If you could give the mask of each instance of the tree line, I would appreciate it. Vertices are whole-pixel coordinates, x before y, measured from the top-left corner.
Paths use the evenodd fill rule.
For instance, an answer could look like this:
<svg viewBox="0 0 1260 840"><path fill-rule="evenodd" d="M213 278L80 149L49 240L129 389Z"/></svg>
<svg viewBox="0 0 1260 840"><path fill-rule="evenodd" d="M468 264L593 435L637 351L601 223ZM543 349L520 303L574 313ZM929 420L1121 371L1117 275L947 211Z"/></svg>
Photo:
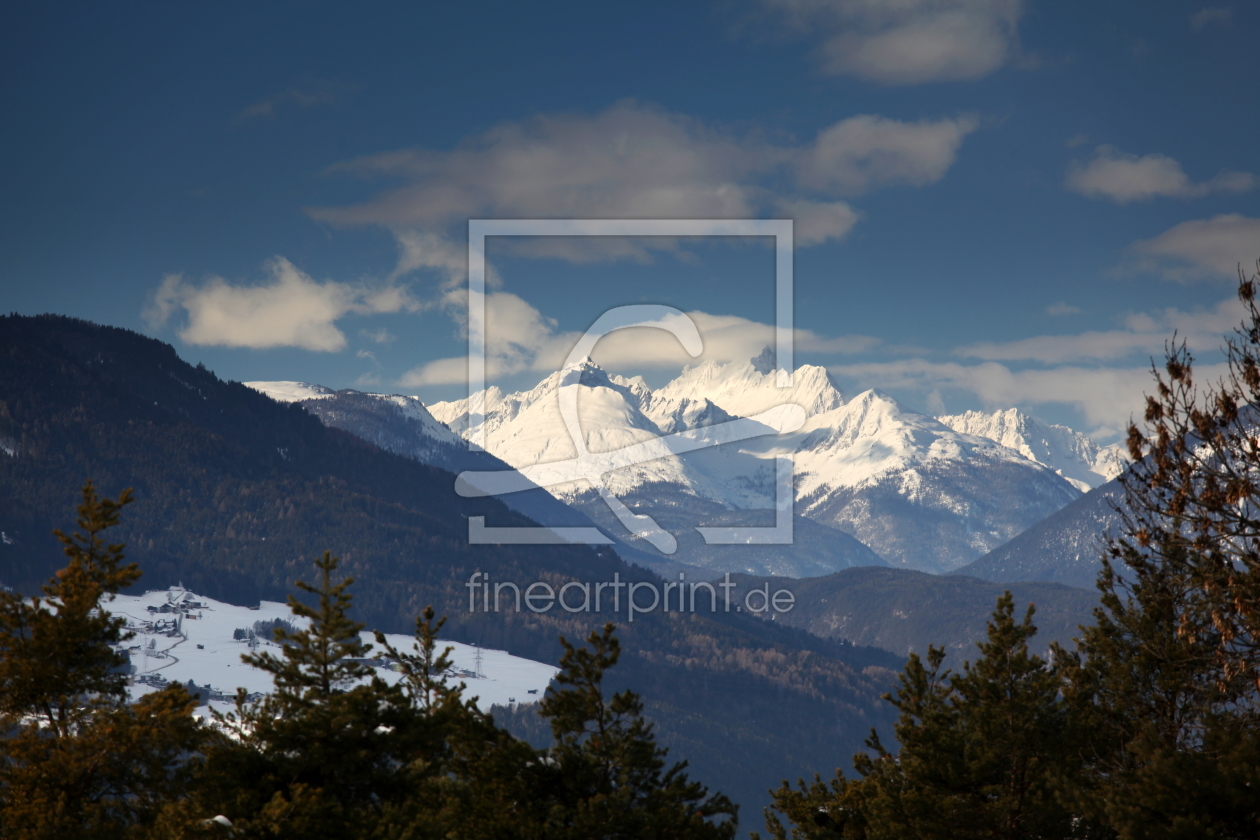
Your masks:
<svg viewBox="0 0 1260 840"><path fill-rule="evenodd" d="M336 579L339 560L327 552L316 563L318 582L296 584L315 604L290 596L290 607L309 627L276 626L280 655L267 651L244 655L245 662L272 675L275 690L254 703L240 690L234 710L207 723L194 717L195 700L176 683L130 703L119 643L126 638L125 621L107 612L109 598L140 579L139 567L124 563L124 545L105 540L131 495L102 499L90 483L84 488L75 535L57 532L70 562L31 600L9 590L0 595L0 835L6 838L417 838L733 838L736 810L728 798L689 778L685 763L668 763L633 691L604 696L604 673L616 663L621 649L610 623L579 647L562 640L561 670L537 710L550 727L553 746L540 750L510 734L447 681L450 651L437 645L441 623L430 608L417 618L413 651L394 649L379 632L376 641L403 672L397 684L387 683L362 661L370 648L350 615L352 578Z"/></svg>

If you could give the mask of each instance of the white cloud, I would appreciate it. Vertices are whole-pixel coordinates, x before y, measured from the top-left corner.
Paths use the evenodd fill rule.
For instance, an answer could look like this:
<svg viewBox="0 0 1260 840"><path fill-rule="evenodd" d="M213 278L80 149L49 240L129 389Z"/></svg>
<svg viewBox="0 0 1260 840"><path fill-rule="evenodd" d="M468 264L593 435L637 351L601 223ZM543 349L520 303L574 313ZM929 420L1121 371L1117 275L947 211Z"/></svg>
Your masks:
<svg viewBox="0 0 1260 840"><path fill-rule="evenodd" d="M375 329L364 329L360 330L360 335L364 338L378 344L386 344L391 343L397 338L384 327Z"/></svg>
<svg viewBox="0 0 1260 840"><path fill-rule="evenodd" d="M1128 315L1119 329L1066 335L1040 336L1006 343L983 343L957 348L954 354L982 361L972 364L913 358L897 361L834 365L828 370L869 387L918 391L927 406L941 404L941 391L961 391L972 395L990 409L1047 404L1071 405L1080 411L1101 437L1115 434L1144 409L1144 394L1155 390L1150 365L1163 359L1172 334L1208 363L1196 364L1196 380L1202 384L1217 382L1228 370L1217 353L1225 339L1244 319L1245 311L1233 295L1209 309L1186 312L1171 308ZM1014 370L1002 362L1030 362L1054 367ZM1133 365L1117 365L1137 355L1146 357ZM1112 362L1111 366L1085 366L1090 362Z"/></svg>
<svg viewBox="0 0 1260 840"><path fill-rule="evenodd" d="M1091 424L1123 429L1132 417L1140 417L1146 393L1154 390L1149 367L1104 368L1060 367L1048 370L1013 370L997 362L986 362L974 365L943 363L915 359L883 363L829 366L831 372L885 388L917 389L928 395L941 389L955 389L974 394L988 409L1003 408L1019 405L1064 404L1077 408ZM1218 378L1224 371L1222 364L1195 369L1201 381Z"/></svg>
<svg viewBox="0 0 1260 840"><path fill-rule="evenodd" d="M983 78L1006 64L1019 53L1017 27L1024 6L1022 0L799 0L763 0L768 7L783 14L790 27L823 39L816 53L824 73L851 76L889 85L902 85Z"/></svg>
<svg viewBox="0 0 1260 840"><path fill-rule="evenodd" d="M540 115L519 123L505 123L447 153L419 149L401 150L357 159L334 167L334 171L403 178L411 183L351 207L310 209L311 216L338 225L376 225L405 230L444 229L452 223L478 217L645 218L749 217L756 202L744 180L776 164L772 148L740 142L687 117L624 101L593 117L570 115Z"/></svg>
<svg viewBox="0 0 1260 840"><path fill-rule="evenodd" d="M1230 297L1209 310L1186 312L1171 308L1149 313L1136 313L1126 317L1123 329L1084 332L1078 334L1037 336L1010 342L985 342L958 348L955 352L960 356L996 361L1034 361L1046 364L1059 364L1092 360L1113 361L1138 353L1155 357L1163 356L1165 343L1175 331L1192 351L1213 351L1221 345L1223 336L1243 322L1245 311L1236 297Z"/></svg>
<svg viewBox="0 0 1260 840"><path fill-rule="evenodd" d="M1074 162L1068 168L1067 185L1069 189L1091 198L1105 198L1121 204L1161 197L1192 198L1215 192L1235 193L1248 191L1255 186L1255 178L1251 173L1223 170L1210 181L1196 183L1191 181L1177 161L1163 154L1149 154L1142 157L1121 152L1110 146L1098 146L1092 160L1085 164Z"/></svg>
<svg viewBox="0 0 1260 840"><path fill-rule="evenodd" d="M179 330L179 337L188 344L254 348L297 347L314 351L334 352L345 348L347 341L335 322L347 313L375 313L415 311L421 307L403 287L355 285L328 281L319 283L279 256L267 262L268 283L243 287L214 276L201 285L188 282L180 275L168 275L153 294L143 316L153 330L162 327L180 308L187 313L187 324Z"/></svg>
<svg viewBox="0 0 1260 840"><path fill-rule="evenodd" d="M1248 274L1260 256L1260 219L1246 217L1238 214L1225 214L1208 219L1183 222L1153 238L1134 243L1130 249L1135 259L1135 269L1161 273L1167 278L1184 282L1206 278L1236 278L1239 264Z"/></svg>
<svg viewBox="0 0 1260 840"><path fill-rule="evenodd" d="M686 313L696 325L705 346L700 357L690 357L671 334L659 328L636 328L617 330L600 340L593 355L596 362L614 372L632 373L652 369L679 369L681 365L751 359L776 342L774 327L735 316L716 315L698 311ZM489 381L523 371L550 373L560 368L582 334L557 330L555 321L546 317L522 298L508 292L492 292L485 296L486 329L486 376ZM466 359L460 357L434 361L404 373L398 386L409 388L467 383ZM794 335L797 351L835 354L863 352L878 343L876 339L865 336L823 337L807 330L797 330ZM447 301L452 307L460 305L453 294Z"/></svg>
<svg viewBox="0 0 1260 840"><path fill-rule="evenodd" d="M466 357L454 357L433 361L417 367L405 373L398 379L397 386L404 388L419 388L434 385L468 384L468 367Z"/></svg>
<svg viewBox="0 0 1260 840"><path fill-rule="evenodd" d="M633 372L639 369L676 369L686 364L694 365L710 361L722 363L754 358L767 346L774 347L776 334L773 325L756 322L741 317L693 311L687 314L699 331L705 347L699 357L690 357L674 337L663 330L650 328L620 330L602 339L594 353L594 360L611 370ZM796 352L831 353L840 354L863 352L879 342L874 338L854 335L829 339L807 330L797 329L793 335Z"/></svg>
<svg viewBox="0 0 1260 840"><path fill-rule="evenodd" d="M812 142L775 144L757 136L738 136L691 118L627 100L594 115L540 115L524 121L503 124L446 152L408 148L341 163L330 171L401 180L404 184L352 206L307 208L313 218L338 226L382 226L394 232L401 252L395 278L419 268L432 268L452 278L463 273L465 258L456 245L469 218L752 218L791 212L801 223L800 245L842 238L861 216L853 208L834 199L892 185L926 186L942 179L954 162L963 138L978 126L972 117L906 122L870 115L852 117L823 130ZM652 251L678 249L676 238L542 238L508 245L522 252L579 261L601 259L648 259Z"/></svg>
<svg viewBox="0 0 1260 840"><path fill-rule="evenodd" d="M978 121L971 117L909 123L871 115L861 115L844 120L822 131L811 149L805 150L797 170L797 181L801 186L842 195L860 194L878 186L903 184L921 187L939 181L953 164L963 139L978 127Z"/></svg>
<svg viewBox="0 0 1260 840"><path fill-rule="evenodd" d="M545 316L525 300L510 292L494 291L484 295L483 303L485 318L486 349L485 364L487 379L492 380L523 371L554 371L562 365L565 357L579 337L577 333L557 333L557 321ZM467 383L467 364L464 356L432 361L404 373L397 384L403 387ZM467 292L456 288L443 296L443 305L466 334L467 326Z"/></svg>
<svg viewBox="0 0 1260 840"><path fill-rule="evenodd" d="M1082 311L1080 308L1061 301L1046 307L1046 313L1053 316L1058 316L1074 314L1078 314Z"/></svg>
<svg viewBox="0 0 1260 840"><path fill-rule="evenodd" d="M1232 7L1206 7L1190 16L1191 25L1197 31L1212 23L1228 24L1232 18Z"/></svg>
<svg viewBox="0 0 1260 840"><path fill-rule="evenodd" d="M307 84L293 86L253 103L240 111L236 116L239 121L254 118L274 118L278 112L288 108L305 109L320 105L337 104L344 95L355 90L355 86L333 81L320 81Z"/></svg>
<svg viewBox="0 0 1260 840"><path fill-rule="evenodd" d="M821 202L804 199L790 199L779 202L777 206L781 216L794 220L794 241L797 246L806 247L834 239L843 239L860 219L860 214L845 202Z"/></svg>
<svg viewBox="0 0 1260 840"><path fill-rule="evenodd" d="M465 246L439 234L431 231L401 230L394 233L399 252L398 261L389 279L395 280L418 269L432 269L445 276L445 284L448 288L463 282L467 269L467 251ZM486 282L493 286L498 285L498 278L488 266Z"/></svg>

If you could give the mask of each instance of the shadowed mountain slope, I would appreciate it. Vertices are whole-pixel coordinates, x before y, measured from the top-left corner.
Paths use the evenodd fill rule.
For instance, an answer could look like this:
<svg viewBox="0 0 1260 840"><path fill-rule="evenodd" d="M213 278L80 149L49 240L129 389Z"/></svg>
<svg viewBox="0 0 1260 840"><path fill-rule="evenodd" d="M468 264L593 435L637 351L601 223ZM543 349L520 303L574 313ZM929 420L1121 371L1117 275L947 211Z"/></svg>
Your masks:
<svg viewBox="0 0 1260 840"><path fill-rule="evenodd" d="M1097 580L1103 543L1103 535L1116 527L1118 518L1113 506L1123 498L1124 492L1118 480L1113 479L1088 493L972 563L957 569L955 573L999 582L1014 581L1053 581L1071 586L1092 588Z"/></svg>
<svg viewBox="0 0 1260 840"><path fill-rule="evenodd" d="M847 640L859 645L872 645L904 655L914 652L924 655L929 644L947 649L947 665L956 668L976 656L975 643L985 638L987 621L999 596L1009 589L1021 615L1030 602L1036 605L1034 621L1039 630L1033 646L1043 653L1054 640L1069 646L1080 625L1092 623L1092 611L1098 603L1097 592L1054 583L1036 582L1000 584L958 574L938 576L910 570L868 567L848 569L823 577L795 580L779 578L749 578L749 583L758 587L769 583L771 592L784 587L796 594L796 605L791 611L777 615L775 621L802 628L820 636Z"/></svg>

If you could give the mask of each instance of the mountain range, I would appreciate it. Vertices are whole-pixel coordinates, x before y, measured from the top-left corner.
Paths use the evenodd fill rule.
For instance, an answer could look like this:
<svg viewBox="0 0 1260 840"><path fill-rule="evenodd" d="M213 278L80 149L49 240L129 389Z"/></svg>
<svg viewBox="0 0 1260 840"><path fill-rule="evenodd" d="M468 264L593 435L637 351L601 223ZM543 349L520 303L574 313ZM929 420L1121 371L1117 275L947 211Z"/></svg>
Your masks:
<svg viewBox="0 0 1260 840"><path fill-rule="evenodd" d="M571 483L502 496L507 505L549 525L598 525L624 557L663 572L693 568L787 577L825 576L846 568L887 565L936 572L956 571L995 581L1052 580L1092 590L1096 575L1100 533L1114 519L1110 509L1119 487L1108 483L1125 465L1117 446L1104 447L1065 426L1046 424L1015 409L930 417L909 410L874 389L847 400L822 367L798 367L790 389L777 388L769 350L746 363L698 365L655 391L639 376L629 379L606 373L589 359L547 377L529 391L507 394L492 386L486 393L485 452L470 451L455 432L468 433L467 399L425 407L417 398L343 391L290 382L249 383L280 400L298 401L321 419L392 451L455 471L535 468L572 457L576 451L558 410L560 389L573 388L587 448L598 453L681 432L694 434L792 402L805 408L805 424L792 432L764 436L610 472L605 484L634 512L648 513L677 539L677 550L668 556L624 529L595 490ZM695 526L770 526L775 523L771 458L788 454L795 460L792 545L710 545Z"/></svg>
<svg viewBox="0 0 1260 840"><path fill-rule="evenodd" d="M640 515L660 509L680 547L670 556L630 534L615 537L650 555L716 570L792 576L826 573L853 566L882 564L937 573L952 571L990 552L1116 473L1122 464L1113 452L1064 426L1049 426L1015 410L935 418L912 411L876 389L846 399L824 368L806 365L794 370L790 388L778 388L769 351L748 362L710 363L684 369L680 376L655 391L641 378L626 379L606 372L588 359L550 375L528 391L506 394L493 386L484 392L484 446L491 454L533 476L546 475L544 465L573 458L577 451L558 409L562 389L573 389L585 445L593 453L607 453L664 435L702 434L736 418L754 418L781 405L797 404L805 410L804 426L778 435L770 427L760 436L614 470L604 476L605 487ZM793 509L802 546L833 542L833 557L762 546L757 554L736 551L743 546L703 546L691 529L717 522L763 524L775 506L774 458L794 460ZM601 524L610 523L601 497L588 486L565 481L547 489ZM468 399L429 405L431 416L461 436L469 433ZM864 557L837 531L858 541L879 558Z"/></svg>
<svg viewBox="0 0 1260 840"><path fill-rule="evenodd" d="M969 411L959 415L937 416L938 421L958 432L988 438L1050 468L1084 493L1116 477L1124 468L1126 462L1119 445L1101 447L1090 438L1062 425L1045 424L1013 408L991 412Z"/></svg>
<svg viewBox="0 0 1260 840"><path fill-rule="evenodd" d="M791 397L806 408L801 428L687 454L674 463L625 470L610 481L629 507L649 512L679 536L679 550L668 556L625 536L614 545L469 545L470 519L505 527L596 525L612 536L619 524L590 489L549 487L492 499L458 497L454 471L508 469L513 448L561 458L574 447L563 427L543 436L558 390L573 387L583 419L587 445L594 451L672 434L717 435L720 425L782 405L765 361L689 369L682 386L652 390L641 381L611 376L589 362L522 394L497 395L497 452L472 452L461 441L458 405L425 406L413 397L365 394L291 383L266 386L281 402L183 361L170 346L135 333L58 316L0 317L0 584L32 592L64 561L50 529L68 525L78 488L90 477L105 495L136 488L118 536L145 571L144 587L184 584L214 599L241 604L281 599L325 547L337 552L355 579L357 617L388 632L404 632L426 603L449 615L448 636L546 663L557 661L559 633L578 639L610 617L620 622L625 655L609 688L641 691L664 742L691 762L699 777L755 810L778 780L844 762L872 726L886 727L891 717L878 695L890 688L905 652L932 641L960 653L973 640L996 587L896 569L896 539L874 551L862 530L887 510L904 530L935 513L940 534L971 521L991 532L1020 527L1011 517L990 524L986 504L964 497L980 482L998 483L996 493L1037 500L1043 509L1068 511L1088 499L1056 472L1065 466L1035 462L1014 447L952 428L872 390L846 400L821 368L798 369ZM746 552L736 562L799 589L797 615L770 620L743 612L647 613L631 624L611 613L470 612L466 580L476 570L503 581L661 580L642 557L664 572L714 577L730 559L727 550ZM707 546L693 527L775 523L772 459L787 453L796 458L794 546ZM1054 587L1019 595L1038 599L1051 629L1067 627L1081 611L1080 593ZM946 489L960 495L963 513L940 501ZM510 712L527 729L531 719L518 709Z"/></svg>

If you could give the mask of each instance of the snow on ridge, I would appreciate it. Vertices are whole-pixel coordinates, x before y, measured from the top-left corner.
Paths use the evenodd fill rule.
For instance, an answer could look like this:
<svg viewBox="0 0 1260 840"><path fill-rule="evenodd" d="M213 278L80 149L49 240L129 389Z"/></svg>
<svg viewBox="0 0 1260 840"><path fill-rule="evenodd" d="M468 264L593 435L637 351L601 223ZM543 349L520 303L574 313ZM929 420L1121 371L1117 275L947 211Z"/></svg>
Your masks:
<svg viewBox="0 0 1260 840"><path fill-rule="evenodd" d="M650 400L653 391L642 376L636 376L628 378L622 377L615 374L610 374L609 379L612 383L622 386L637 399L641 408L644 406L646 400Z"/></svg>
<svg viewBox="0 0 1260 840"><path fill-rule="evenodd" d="M397 408L404 417L418 421L426 435L443 443L451 445L462 444L462 439L445 424L435 417L418 396L390 395L364 392L364 396L389 404Z"/></svg>
<svg viewBox="0 0 1260 840"><path fill-rule="evenodd" d="M656 401L646 413L649 418L653 420L662 433L669 434L730 421L734 417L706 398L693 399L684 397L675 402Z"/></svg>
<svg viewBox="0 0 1260 840"><path fill-rule="evenodd" d="M394 394L384 394L351 390L335 391L323 385L292 381L256 381L242 383L280 402L289 403L313 400L327 400L335 403L337 397L344 395L355 395L377 400L396 407L403 417L418 421L425 435L442 443L450 445L462 444L462 439L431 413L419 397Z"/></svg>
<svg viewBox="0 0 1260 840"><path fill-rule="evenodd" d="M642 377L624 377L609 373L587 358L545 376L530 389L506 394L494 385L483 391L485 449L513 467L529 469L530 478L562 500L585 505L588 482L570 471L576 448L559 410L561 393L575 395L585 447L594 455L618 450L654 437L686 431L702 439L711 427L791 402L806 409L805 425L795 433L763 435L603 472L601 482L616 497L640 491L647 502L686 506L686 495L743 511L774 507L774 457L793 456L797 513L855 536L894 563L941 572L973 559L1074 498L1082 488L1065 469L1031 456L987 423L958 424L912 411L877 389L866 390L847 401L823 367L805 365L793 371L792 387L780 389L772 353L765 353L751 361L689 366L662 388L653 390ZM461 437L469 436L469 398L427 406L430 416ZM920 544L927 527L937 528L931 549ZM414 398L379 397L403 408ZM337 403L320 401L316 406L333 409Z"/></svg>
<svg viewBox="0 0 1260 840"><path fill-rule="evenodd" d="M668 414L657 412L662 407L642 377L625 378L611 374L587 358L550 374L529 390L505 395L496 389L486 390L485 443L487 451L516 468L537 467L530 475L560 499L568 499L588 489L586 481L550 485L553 475L545 465L574 458L578 453L559 410L559 394L566 389L576 389L578 412L586 448L592 453L610 452L682 429L727 421L731 416L707 400L684 400L667 406ZM715 473L701 465L703 455L695 453L685 458L661 458L604 473L603 484L615 494L624 494L645 485L662 483L675 486L684 493L719 502L727 507L770 507L773 501L744 482L732 481L728 471ZM468 399L431 406L430 410L460 435L468 435ZM756 473L764 462L732 451L731 456L746 463L747 469L736 473Z"/></svg>
<svg viewBox="0 0 1260 840"><path fill-rule="evenodd" d="M906 409L893 398L876 389L869 389L854 397L845 405L809 419L799 432L769 440L771 448L763 450L763 457L795 451L798 476L798 499L839 488L858 488L874 484L893 474L944 461L967 463L991 463L997 461L1032 464L1020 454L987 438L957 432L929 416ZM907 493L913 494L915 475L906 473Z"/></svg>
<svg viewBox="0 0 1260 840"><path fill-rule="evenodd" d="M464 398L459 400L435 402L426 406L431 414L439 421L458 434L462 435L467 431L470 398ZM483 411L488 413L496 408L504 399L504 394L498 386L493 385L476 393L483 398Z"/></svg>
<svg viewBox="0 0 1260 840"><path fill-rule="evenodd" d="M268 396L278 402L289 403L309 399L327 398L336 394L333 390L321 385L295 381L250 381L243 384Z"/></svg>
<svg viewBox="0 0 1260 840"><path fill-rule="evenodd" d="M485 403L484 430L487 450L514 467L532 467L575 457L576 449L559 413L558 393L566 387L578 387L578 409L587 448L595 453L612 451L658 435L699 428L755 414L789 402L805 407L807 424L797 433L752 439L709 453L662 459L607 473L606 484L615 494L660 481L731 507L761 507L768 501L734 489L736 475L757 473L771 457L794 454L799 498L816 497L819 492L868 486L917 467L952 462L962 465L1012 462L1055 472L1083 493L1118 473L1123 465L1116 453L1063 426L1045 426L1014 409L994 413L974 412L937 418L911 411L877 389L868 389L847 402L824 368L806 364L794 370L792 387L779 389L771 351L749 361L690 365L663 388L652 390L642 378L610 374L587 357L549 374L528 390L505 394L495 385L482 392ZM415 397L374 395L440 431L432 436L456 441L468 434L468 398L426 406ZM327 389L301 383L250 383L288 394L334 395ZM564 499L585 489L585 483L550 487L552 494ZM907 475L906 494L914 495L913 478Z"/></svg>
<svg viewBox="0 0 1260 840"><path fill-rule="evenodd" d="M1066 426L1044 423L1016 409L1012 408L993 412L969 411L959 415L945 415L936 419L957 431L991 439L1054 471L1084 493L1121 474L1126 463L1119 446L1101 447L1090 438Z"/></svg>
<svg viewBox="0 0 1260 840"><path fill-rule="evenodd" d="M732 416L749 417L777 406L792 403L801 405L809 417L833 410L845 404L844 397L823 367L803 364L793 372L793 382L790 388L777 388L778 371L766 362L767 352L757 359L723 364L709 362L693 367L687 366L677 378L652 394L652 404L676 402L684 398L709 400Z"/></svg>
<svg viewBox="0 0 1260 840"><path fill-rule="evenodd" d="M504 396L486 415L484 423L486 449L514 467L534 466L569 460L578 454L560 412L560 392L574 388L585 447L592 453L610 452L660 436L660 428L640 410L638 397L629 387L613 381L603 370L592 364L579 364L550 375L531 390ZM623 492L645 483L667 482L707 495L721 491L715 487L698 490L704 481L678 459L658 459L606 474L605 483L616 492ZM550 485L552 494L563 498L586 489L584 481L580 484ZM545 469L538 474L540 480L547 481Z"/></svg>
<svg viewBox="0 0 1260 840"><path fill-rule="evenodd" d="M870 388L847 402L823 367L805 365L794 371L792 388L779 389L768 353L755 360L722 364L711 362L685 368L676 379L653 391L641 377L627 378L609 374L588 359L551 374L527 391L510 394L486 391L486 448L516 468L572 458L576 453L555 407L558 390L580 376L579 411L590 451L608 451L655 434L670 434L760 413L776 405L795 403L807 409L807 424L796 433L756 438L675 459L664 459L608 474L605 478L614 493L652 482L676 483L689 492L735 507L762 507L769 501L735 492L735 476L756 474L771 457L794 455L799 499L843 488L859 489L915 467L951 462L980 465L1006 461L1044 470L1042 463L985 435L954 429L932 417L909 410L885 393ZM458 433L466 434L467 400L429 407ZM552 486L553 493L564 498L577 488ZM913 476L906 476L906 494L914 495Z"/></svg>

